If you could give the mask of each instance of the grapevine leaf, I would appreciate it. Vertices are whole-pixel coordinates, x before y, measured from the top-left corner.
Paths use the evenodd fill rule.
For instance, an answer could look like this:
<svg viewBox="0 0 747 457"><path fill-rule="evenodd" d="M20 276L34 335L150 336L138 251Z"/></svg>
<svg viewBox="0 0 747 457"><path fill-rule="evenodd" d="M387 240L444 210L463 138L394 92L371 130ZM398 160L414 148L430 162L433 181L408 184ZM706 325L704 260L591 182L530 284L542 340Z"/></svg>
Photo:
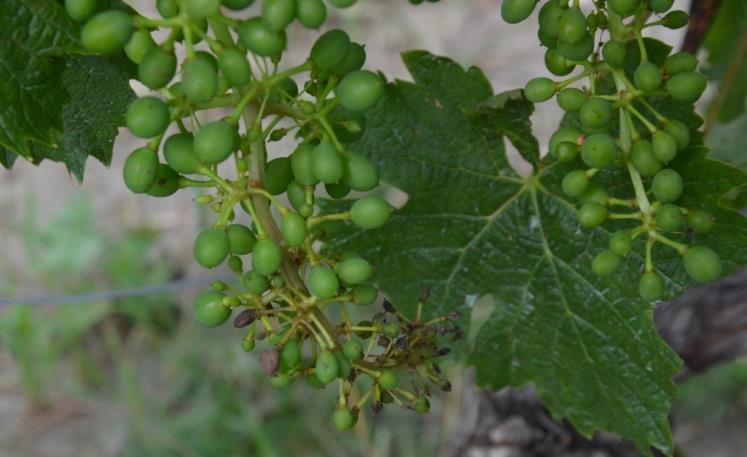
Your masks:
<svg viewBox="0 0 747 457"><path fill-rule="evenodd" d="M718 122L713 125L707 137L708 144L713 148L712 157L722 160L747 169L747 154L743 146L747 143L747 113L727 123Z"/></svg>
<svg viewBox="0 0 747 457"><path fill-rule="evenodd" d="M378 266L376 279L387 295L407 312L411 312L423 287L431 291L426 311L432 315L467 309L480 296L491 294L496 304L493 314L479 331L470 361L476 367L479 383L495 388L532 384L556 418L567 418L586 436L601 428L632 440L642 451L650 455L652 446L671 453L672 446L667 414L676 389L671 379L681 366L678 358L654 331L651 305L641 300L636 287L643 263L641 245L613 277L601 278L591 273L591 258L606 248L614 223L590 231L580 229L576 216L576 203L563 197L559 185L565 173L581 164L558 164L547 158L531 176L521 178L506 161L504 140L532 143L524 126L531 108L511 94L493 97L466 84L474 79L474 69L459 75L454 62L417 51L403 56L415 83L399 81L388 85L385 97L368 117L366 133L352 148L379 163L383 179L407 193L408 201L382 230L361 232L351 228L331 242L330 250L356 250ZM722 256L727 272L747 263L747 224L742 216L717 206L719 197L729 189L747 183L747 176L740 170L706 158L707 148L694 145L670 165L681 172L687 188L681 204L702 207L717 215L718 225L709 236L682 235L683 240L710 245ZM657 246L656 259L672 295L691 285L677 255ZM599 181L613 192L631 187L624 171L599 173ZM473 100L481 96L489 101L475 107Z"/></svg>

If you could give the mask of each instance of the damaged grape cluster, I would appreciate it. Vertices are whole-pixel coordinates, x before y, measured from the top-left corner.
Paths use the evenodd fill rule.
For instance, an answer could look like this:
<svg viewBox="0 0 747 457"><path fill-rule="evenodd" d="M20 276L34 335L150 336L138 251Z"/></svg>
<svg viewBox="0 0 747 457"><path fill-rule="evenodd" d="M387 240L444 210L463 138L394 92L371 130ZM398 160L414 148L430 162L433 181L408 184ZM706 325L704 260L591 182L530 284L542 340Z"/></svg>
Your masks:
<svg viewBox="0 0 747 457"><path fill-rule="evenodd" d="M697 70L698 61L692 53L675 51L658 64L649 59L644 32L658 26L676 29L687 25L689 18L685 11L672 10L674 0L596 0L588 11L583 10L578 0L548 0L539 8L539 40L546 49L545 65L552 74L567 79L535 78L526 83L524 93L529 102L540 103L555 97L558 104L568 115L577 119L579 127L563 126L551 136L548 152L558 161L579 165L562 178L562 191L579 202L578 217L581 227L593 228L613 220L629 222L631 227L613 233L609 239L609 249L597 254L591 265L593 271L600 276L612 275L637 246L636 239L641 238L645 253L639 285L640 295L647 300L665 299L666 288L661 275L657 270L653 254L657 243L678 253L689 276L696 282L710 282L721 275L721 264L718 254L706 246L685 244L674 237L687 232L701 234L709 232L715 225L714 215L700 208L684 207L678 203L685 187L682 176L669 165L691 142L691 131L683 122L667 117L657 109L657 102L675 101L685 111L693 112L693 105L705 91L706 79ZM622 198L594 181L594 175L616 167L626 169L635 198ZM539 4L538 0L505 0L502 4L502 18L509 23L518 23L528 18ZM574 84L584 80L588 83L584 88Z"/></svg>
<svg viewBox="0 0 747 457"><path fill-rule="evenodd" d="M138 67L138 79L151 93L132 102L126 114L127 129L145 145L131 152L124 164L124 182L132 192L166 198L181 189L201 189L194 202L208 207L215 215L212 225L198 234L193 247L195 260L206 269L225 264L237 275L237 286L218 281L198 297L193 306L195 320L211 328L225 323L234 315L233 326L245 330L242 347L251 352L259 340L266 346L259 358L273 385L281 387L302 379L314 389L336 384L339 395L332 417L338 430L350 429L367 402L376 413L388 402L423 413L429 409L429 386L450 389L435 361L449 351L438 342L462 337L454 314L429 321L421 320L422 300L416 317L409 319L384 300L384 310L363 321L352 321L348 307L367 307L377 301L380 292L370 283L375 266L354 252L329 253L322 249L324 239L348 222L363 230L380 229L394 210L375 190L380 185L377 165L347 147L366 130L365 112L377 104L386 90L382 75L365 69L366 49L338 28L321 33L308 51L308 58L294 66L284 64L288 26L296 20L307 29L320 29L328 15L327 5L321 0L211 0L156 0L155 7L161 17L148 17L123 9L104 9L98 0L65 0L69 16L82 23L80 41L89 52L110 56L123 52ZM324 192L330 199L347 199L342 212L322 213L318 199ZM327 0L333 8L352 7L356 0Z"/></svg>

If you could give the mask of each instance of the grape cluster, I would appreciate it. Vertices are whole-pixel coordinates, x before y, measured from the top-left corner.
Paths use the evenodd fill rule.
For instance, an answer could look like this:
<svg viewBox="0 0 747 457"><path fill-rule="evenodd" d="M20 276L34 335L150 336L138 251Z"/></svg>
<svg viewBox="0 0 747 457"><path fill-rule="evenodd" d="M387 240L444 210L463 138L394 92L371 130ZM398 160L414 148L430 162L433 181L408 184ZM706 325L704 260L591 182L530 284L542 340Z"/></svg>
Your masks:
<svg viewBox="0 0 747 457"><path fill-rule="evenodd" d="M671 99L692 110L692 104L700 98L706 86L706 79L696 71L698 60L688 52L673 52L660 66L649 60L642 32L648 27L684 28L689 19L685 11L670 11L674 0L595 0L593 11L583 12L578 1L548 0L539 11L539 42L546 47L545 64L550 73L562 77L577 73L559 82L543 76L527 82L524 90L525 98L536 103L546 101L555 96L559 106L580 120L580 128L561 127L551 137L548 150L557 160L583 166L566 174L561 183L563 192L579 201L578 219L583 228L593 228L609 220L632 221L635 225L611 234L609 249L597 255L592 262L592 270L601 277L613 274L633 248L633 241L638 237L645 237L645 262L638 290L645 300L663 299L665 286L654 265L651 253L656 242L678 251L689 277L698 282L707 282L717 279L722 271L719 256L708 247L684 244L670 238L669 234L690 231L700 234L709 232L715 224L712 213L696 208L685 208L677 204L684 186L681 176L666 165L691 143L689 128L683 123L666 117L657 110L654 100ZM627 169L636 197L631 199L616 198L593 179L597 172L620 166ZM535 9L538 0L504 0L501 11L505 22L516 23L525 20ZM640 60L630 79L624 69L632 49L640 53ZM582 89L571 85L583 79L589 80L589 87ZM615 89L605 90L602 83L611 78Z"/></svg>
<svg viewBox="0 0 747 457"><path fill-rule="evenodd" d="M127 129L147 142L129 155L124 164L124 182L131 191L163 198L187 187L206 190L194 200L217 213L213 224L198 235L194 243L194 258L205 269L225 264L239 277L239 287L216 281L192 306L196 320L209 327L220 326L235 314L234 327L246 330L241 347L251 352L259 339L268 343L260 358L272 384L281 387L301 378L316 389L337 381L340 395L332 420L339 430L352 427L362 406L370 400L375 412L390 401L423 413L428 410L428 384L434 383L447 390L435 360L446 352L437 343L446 336L461 337L450 316L425 322L419 316L410 321L385 302L385 311L362 323L350 320L348 306L369 306L377 300L378 291L370 282L374 266L355 252L327 255L320 250L323 240L347 221L364 230L382 228L393 210L383 198L371 193L359 198L344 212L321 214L315 200L319 185L334 199L346 198L352 191L364 193L379 187L377 165L345 146L364 134L365 112L377 104L386 89L381 75L362 69L367 55L363 46L352 41L344 30L333 29L318 36L305 62L281 71L278 66L286 46L286 28L295 20L314 30L324 23L328 12L323 0L262 0L260 15L241 20L223 14L222 8L241 12L255 0L157 0L158 19L118 10L98 11L97 0L66 0L66 9L74 19L82 21L81 41L90 52L109 55L123 51L138 67L138 80L153 92L134 101L126 112ZM291 154L268 160L267 145L290 135L297 143ZM201 123L196 114L218 108L228 113L219 120ZM328 0L333 7L350 7L356 0ZM220 164L233 166L232 179L221 175ZM237 222L239 210L251 217L251 226ZM342 316L340 324L331 323L332 308ZM180 46L186 56L180 63L175 51ZM293 80L306 76L301 90ZM165 32L160 43L154 37L156 31ZM354 392L357 384L367 389L365 393ZM402 387L406 375L413 389ZM177 133L165 133L172 124Z"/></svg>

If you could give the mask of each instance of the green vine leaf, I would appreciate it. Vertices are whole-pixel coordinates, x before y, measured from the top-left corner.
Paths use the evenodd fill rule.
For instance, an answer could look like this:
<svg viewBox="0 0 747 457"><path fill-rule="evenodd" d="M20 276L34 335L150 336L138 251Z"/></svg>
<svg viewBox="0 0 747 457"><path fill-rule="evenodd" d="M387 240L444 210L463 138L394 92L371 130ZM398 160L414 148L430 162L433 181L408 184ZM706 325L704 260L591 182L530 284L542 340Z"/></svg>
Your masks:
<svg viewBox="0 0 747 457"><path fill-rule="evenodd" d="M536 143L527 127L533 107L514 93L495 96L482 84L475 86L477 69L462 70L454 62L422 52L405 53L404 60L415 82L398 81L388 86L385 98L368 118L366 133L352 148L379 163L383 179L407 193L409 200L384 228L369 233L350 229L331 243L331 250L355 249L378 266L377 281L390 298L410 313L423 287L431 291L426 311L436 316L452 310L467 310L479 296L492 295L496 305L492 315L479 331L469 362L476 367L478 382L494 389L532 384L556 418L567 418L586 436L601 428L632 440L648 456L653 446L669 454L673 450L667 417L675 389L672 378L681 366L677 357L657 334L652 321L652 305L641 300L636 287L642 266L641 245L616 275L603 279L591 273L590 260L607 246L612 224L588 232L577 224L575 203L561 195L560 180L573 165L537 161L533 175L521 177L508 164L504 139L509 139L521 151ZM702 241L718 251L730 272L747 262L747 224L742 216L718 207L718 198L727 190L747 182L747 176L739 170L706 158L706 148L696 145L673 164L688 185L683 205L696 203L718 215L718 227ZM690 285L676 254L656 251L657 263L673 295ZM630 186L624 173L603 173L602 182L615 192Z"/></svg>

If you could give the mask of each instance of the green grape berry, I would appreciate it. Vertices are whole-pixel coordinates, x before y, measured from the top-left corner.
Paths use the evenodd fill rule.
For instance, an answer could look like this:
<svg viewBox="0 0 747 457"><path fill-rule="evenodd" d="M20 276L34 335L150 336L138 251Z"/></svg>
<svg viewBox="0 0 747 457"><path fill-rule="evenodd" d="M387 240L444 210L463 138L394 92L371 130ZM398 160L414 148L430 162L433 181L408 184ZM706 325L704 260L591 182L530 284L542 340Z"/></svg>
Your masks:
<svg viewBox="0 0 747 457"><path fill-rule="evenodd" d="M346 408L342 407L336 409L334 413L332 418L333 424L337 430L341 432L351 429L355 424L357 420L356 416L353 412Z"/></svg>
<svg viewBox="0 0 747 457"><path fill-rule="evenodd" d="M343 155L343 163L344 167L343 171L342 182L353 190L363 192L371 190L375 188L379 185L379 176L378 169L374 163L366 157L354 152L345 152Z"/></svg>
<svg viewBox="0 0 747 457"><path fill-rule="evenodd" d="M557 156L557 150L558 145L564 142L569 142L578 145L580 140L583 136L583 133L578 129L571 127L561 127L550 137L549 146L550 153Z"/></svg>
<svg viewBox="0 0 747 457"><path fill-rule="evenodd" d="M664 296L665 288L663 281L659 275L653 271L651 272L645 272L641 277L639 281L639 293L644 300L655 301L660 299Z"/></svg>
<svg viewBox="0 0 747 457"><path fill-rule="evenodd" d="M296 0L296 16L301 24L310 29L317 29L325 22L327 15L327 10L323 0Z"/></svg>
<svg viewBox="0 0 747 457"><path fill-rule="evenodd" d="M646 62L642 62L636 69L634 73L634 81L637 88L645 93L650 93L656 91L661 86L662 78L661 73L657 65L648 61Z"/></svg>
<svg viewBox="0 0 747 457"><path fill-rule="evenodd" d="M575 88L565 88L558 92L557 97L558 104L564 111L573 112L579 111L588 99L587 95L583 90Z"/></svg>
<svg viewBox="0 0 747 457"><path fill-rule="evenodd" d="M281 54L285 48L287 40L285 32L277 32L268 27L260 17L254 17L241 23L239 27L239 41L249 50L258 55L268 57Z"/></svg>
<svg viewBox="0 0 747 457"><path fill-rule="evenodd" d="M594 129L606 126L612 119L613 108L611 103L606 100L598 98L591 98L584 103L579 112L579 116L582 123L585 127Z"/></svg>
<svg viewBox="0 0 747 457"><path fill-rule="evenodd" d="M367 281L371 276L373 272L373 268L369 262L361 258L355 257L344 260L336 265L335 271L344 284L349 285L356 285Z"/></svg>
<svg viewBox="0 0 747 457"><path fill-rule="evenodd" d="M393 390L397 388L399 384L399 378L396 372L389 370L384 370L378 377L376 381L383 389L388 390Z"/></svg>
<svg viewBox="0 0 747 457"><path fill-rule="evenodd" d="M698 64L697 58L691 53L684 51L673 54L667 57L663 64L663 69L665 73L672 76L680 73L696 71L695 70Z"/></svg>
<svg viewBox="0 0 747 457"><path fill-rule="evenodd" d="M280 368L283 372L289 370L295 367L300 363L302 355L301 352L301 347L297 339L293 338L289 338L285 343L280 351Z"/></svg>
<svg viewBox="0 0 747 457"><path fill-rule="evenodd" d="M187 60L182 67L182 81L184 93L189 100L196 103L208 101L216 94L218 87L218 77L215 69L210 63L203 59L197 58L191 60Z"/></svg>
<svg viewBox="0 0 747 457"><path fill-rule="evenodd" d="M126 45L125 45L124 50L129 59L138 65L142 60L145 54L157 45L148 30L142 29L134 32Z"/></svg>
<svg viewBox="0 0 747 457"><path fill-rule="evenodd" d="M298 211L306 204L306 195L304 187L296 181L291 181L288 185L286 192L289 200L294 208Z"/></svg>
<svg viewBox="0 0 747 457"><path fill-rule="evenodd" d="M250 6L254 3L254 0L221 0L221 4L227 8L235 11L239 11L244 9Z"/></svg>
<svg viewBox="0 0 747 457"><path fill-rule="evenodd" d="M562 181L562 188L564 193L572 197L576 197L582 194L587 188L589 184L589 181L587 176L585 170L574 170L565 175Z"/></svg>
<svg viewBox="0 0 747 457"><path fill-rule="evenodd" d="M698 100L703 93L706 87L706 80L704 76L698 73L691 71L686 71L673 76L667 81L666 90L674 99L685 102L692 103Z"/></svg>
<svg viewBox="0 0 747 457"><path fill-rule="evenodd" d="M554 96L556 92L556 86L555 82L548 78L544 77L540 77L529 80L524 89L524 94L527 100L534 103L539 103L548 100Z"/></svg>
<svg viewBox="0 0 747 457"><path fill-rule="evenodd" d="M263 0L262 5L262 19L269 29L275 32L283 31L293 20L296 15L296 4L295 0Z"/></svg>
<svg viewBox="0 0 747 457"><path fill-rule="evenodd" d="M260 239L255 245L252 251L252 263L254 270L263 275L268 276L274 274L279 268L282 261L282 252L276 242L271 239Z"/></svg>
<svg viewBox="0 0 747 457"><path fill-rule="evenodd" d="M292 383L295 378L287 373L279 372L269 378L270 383L277 388L281 388L286 387Z"/></svg>
<svg viewBox="0 0 747 457"><path fill-rule="evenodd" d="M574 61L582 61L588 59L594 50L595 41L592 35L588 32L584 34L583 38L576 43L571 44L564 41L558 41L557 49L559 53L568 59Z"/></svg>
<svg viewBox="0 0 747 457"><path fill-rule="evenodd" d="M361 228L368 230L378 228L384 225L388 220L391 214L392 210L391 206L383 198L376 196L366 196L355 202L351 209L351 218L354 224Z"/></svg>
<svg viewBox="0 0 747 457"><path fill-rule="evenodd" d="M674 0L650 0L649 6L653 12L658 13L662 13L667 11L674 5Z"/></svg>
<svg viewBox="0 0 747 457"><path fill-rule="evenodd" d="M608 276L614 273L620 266L622 259L619 255L610 250L608 250L597 255L592 262L592 271L599 276Z"/></svg>
<svg viewBox="0 0 747 457"><path fill-rule="evenodd" d="M581 158L589 167L598 169L605 168L615 163L618 158L618 151L617 146L613 138L609 134L603 133L595 133L587 137L581 147Z"/></svg>
<svg viewBox="0 0 747 457"><path fill-rule="evenodd" d="M337 277L333 271L328 268L320 266L316 266L310 272L308 278L308 287L311 293L316 297L323 300L335 297L339 290L340 285Z"/></svg>
<svg viewBox="0 0 747 457"><path fill-rule="evenodd" d="M208 164L216 164L220 163L230 156L233 151L237 149L239 142L239 136L236 128L224 120L219 120L204 125L194 134L194 151L199 160Z"/></svg>
<svg viewBox="0 0 747 457"><path fill-rule="evenodd" d="M226 227L226 231L229 241L229 249L232 254L243 255L251 253L257 241L255 235L247 226L240 224L231 224Z"/></svg>
<svg viewBox="0 0 747 457"><path fill-rule="evenodd" d="M356 339L348 339L343 345L343 353L349 360L353 361L360 360L363 356L364 352L363 347L360 341Z"/></svg>
<svg viewBox="0 0 747 457"><path fill-rule="evenodd" d="M83 45L90 52L107 55L111 55L116 53L123 49L130 39L133 32L133 21L131 16L123 11L117 10L109 10L97 14L88 20L82 28L80 38Z"/></svg>
<svg viewBox="0 0 747 457"><path fill-rule="evenodd" d="M657 130L652 136L652 143L653 153L657 160L661 162L666 163L674 159L677 154L678 146L674 137L665 131L661 130Z"/></svg>
<svg viewBox="0 0 747 457"><path fill-rule="evenodd" d="M667 203L672 202L678 199L682 193L683 189L683 183L682 179L678 173L671 169L664 169L657 174L654 178L651 185L651 189L657 200L663 203Z"/></svg>
<svg viewBox="0 0 747 457"><path fill-rule="evenodd" d="M314 147L307 144L300 145L291 155L290 158L291 167L295 180L299 183L306 186L315 186L319 181L315 174L313 173L312 162L312 158Z"/></svg>
<svg viewBox="0 0 747 457"><path fill-rule="evenodd" d="M344 165L342 157L333 144L329 143L321 143L313 149L311 156L311 165L312 171L316 178L320 181L327 184L337 183L342 179L344 170Z"/></svg>
<svg viewBox="0 0 747 457"><path fill-rule="evenodd" d="M552 74L559 76L567 75L573 71L576 65L569 61L556 50L551 48L546 51L544 61L545 59L545 65Z"/></svg>
<svg viewBox="0 0 747 457"><path fill-rule="evenodd" d="M138 79L147 87L154 90L160 89L166 86L173 77L176 71L177 59L173 52L165 52L160 47L156 46L147 51L142 57L138 67Z"/></svg>
<svg viewBox="0 0 747 457"><path fill-rule="evenodd" d="M325 350L320 353L315 364L315 375L323 385L328 384L336 379L338 375L339 367L338 360L334 353Z"/></svg>
<svg viewBox="0 0 747 457"><path fill-rule="evenodd" d="M209 228L202 231L195 240L193 252L195 258L200 265L206 268L213 268L219 265L228 257L230 246L229 238L226 232L223 228Z"/></svg>
<svg viewBox="0 0 747 457"><path fill-rule="evenodd" d="M156 7L160 15L164 18L171 18L177 16L179 13L179 7L178 0L156 0Z"/></svg>
<svg viewBox="0 0 747 457"><path fill-rule="evenodd" d="M561 7L559 3L555 1L549 1L542 6L539 12L539 21L540 31L549 38L554 39L558 37L560 26L560 21L565 10L565 9Z"/></svg>
<svg viewBox="0 0 747 457"><path fill-rule="evenodd" d="M302 245L308 236L308 230L306 220L297 213L289 212L282 217L281 231L284 239L289 246L296 247Z"/></svg>
<svg viewBox="0 0 747 457"><path fill-rule="evenodd" d="M666 27L672 29L678 29L686 26L689 22L689 16L687 12L679 10L675 11L672 11L666 14L661 20L661 24Z"/></svg>
<svg viewBox="0 0 747 457"><path fill-rule="evenodd" d="M333 29L322 34L316 41L312 47L310 55L310 59L318 70L330 71L343 62L350 48L351 42L349 36L345 31L338 29Z"/></svg>
<svg viewBox="0 0 747 457"><path fill-rule="evenodd" d="M287 157L279 157L268 162L266 166L264 187L271 195L278 195L284 193L292 180L293 176L290 159Z"/></svg>
<svg viewBox="0 0 747 457"><path fill-rule="evenodd" d="M607 190L603 187L595 183L591 183L588 187L586 191L578 197L578 201L582 204L591 203L598 203L603 205L606 203L608 196Z"/></svg>
<svg viewBox="0 0 747 457"><path fill-rule="evenodd" d="M504 0L501 5L501 16L504 21L511 24L516 24L526 19L532 12L537 4L537 0Z"/></svg>
<svg viewBox="0 0 747 457"><path fill-rule="evenodd" d="M139 148L131 153L125 161L123 169L123 175L126 186L134 193L144 193L148 191L156 181L158 169L158 157L156 152L148 148Z"/></svg>
<svg viewBox="0 0 747 457"><path fill-rule="evenodd" d="M624 43L612 40L606 43L602 49L602 54L605 61L611 66L615 68L622 68L625 62L627 55L626 47Z"/></svg>
<svg viewBox="0 0 747 457"><path fill-rule="evenodd" d="M248 83L251 79L251 68L245 55L234 47L230 47L223 50L218 59L218 64L221 71L231 85L236 87L240 87Z"/></svg>
<svg viewBox="0 0 747 457"><path fill-rule="evenodd" d="M341 199L348 195L351 189L347 185L342 182L339 183L325 184L325 190L329 196L335 199Z"/></svg>
<svg viewBox="0 0 747 457"><path fill-rule="evenodd" d="M606 207L599 203L594 202L590 202L582 205L578 212L579 223L585 228L593 228L603 223L608 218L608 211Z"/></svg>
<svg viewBox="0 0 747 457"><path fill-rule="evenodd" d="M376 105L383 95L385 86L383 81L380 76L375 73L365 70L357 70L346 75L338 85L335 91L337 98L342 106L346 109L353 111L366 111Z"/></svg>
<svg viewBox="0 0 747 457"><path fill-rule="evenodd" d="M188 133L178 133L169 137L164 144L164 156L167 164L172 168L179 173L188 174L196 173L200 166L200 164L194 152L193 139L192 135Z"/></svg>
<svg viewBox="0 0 747 457"><path fill-rule="evenodd" d="M631 252L632 248L632 241L631 232L628 230L620 230L612 234L609 241L609 245L610 251L620 256L625 256Z"/></svg>
<svg viewBox="0 0 747 457"><path fill-rule="evenodd" d="M561 142L555 149L555 156L559 161L564 162L569 162L573 160L578 156L579 148L577 144L569 142Z"/></svg>
<svg viewBox="0 0 747 457"><path fill-rule="evenodd" d="M73 19L79 22L84 22L94 14L98 7L98 0L65 0L65 8L68 15Z"/></svg>
<svg viewBox="0 0 747 457"><path fill-rule="evenodd" d="M662 163L656 158L651 142L643 139L640 139L633 143L631 149L631 162L636 170L643 176L650 177L656 175L662 168Z"/></svg>
<svg viewBox="0 0 747 457"><path fill-rule="evenodd" d="M586 17L580 9L576 8L570 8L563 13L560 19L558 34L558 39L571 44L579 42L585 35L587 31L587 21Z"/></svg>
<svg viewBox="0 0 747 457"><path fill-rule="evenodd" d="M710 232L715 224L715 219L712 213L702 210L696 210L698 209L688 211L687 218L687 223L696 233L703 234Z"/></svg>
<svg viewBox="0 0 747 457"><path fill-rule="evenodd" d="M363 67L366 59L366 55L365 48L361 45L352 41L345 57L341 63L334 67L332 73L339 77L343 77L351 72L359 70Z"/></svg>
<svg viewBox="0 0 747 457"><path fill-rule="evenodd" d="M681 210L675 204L664 204L656 210L655 218L656 228L665 233L681 230L683 223L683 218Z"/></svg>
<svg viewBox="0 0 747 457"><path fill-rule="evenodd" d="M242 279L242 283L247 290L251 293L257 295L261 295L269 289L270 285L269 279L265 276L255 271L251 271L246 273Z"/></svg>
<svg viewBox="0 0 747 457"><path fill-rule="evenodd" d="M410 405L411 409L419 413L426 413L430 411L430 401L425 397L419 397L412 401Z"/></svg>
<svg viewBox="0 0 747 457"><path fill-rule="evenodd" d="M170 116L169 109L165 102L155 97L149 96L136 99L132 102L128 108L126 116L126 123L128 128L133 135L142 138L152 138L164 132L170 123Z"/></svg>
<svg viewBox="0 0 747 457"><path fill-rule="evenodd" d="M219 8L221 3L220 0L184 0L184 4L186 12L191 18L196 19L206 18L219 12Z"/></svg>
<svg viewBox="0 0 747 457"><path fill-rule="evenodd" d="M678 152L684 149L690 144L690 133L688 127L682 122L675 120L668 120L664 126L664 131L673 137L677 146Z"/></svg>
<svg viewBox="0 0 747 457"><path fill-rule="evenodd" d="M328 0L331 5L337 8L347 8L353 5L358 1L356 0Z"/></svg>
<svg viewBox="0 0 747 457"><path fill-rule="evenodd" d="M224 323L230 316L232 310L223 305L224 294L217 292L205 292L198 296L193 305L193 314L196 320L201 324L208 327L215 327Z"/></svg>
<svg viewBox="0 0 747 457"><path fill-rule="evenodd" d="M608 0L607 5L610 10L616 14L623 17L627 17L635 13L635 11L639 8L640 4L640 0Z"/></svg>
<svg viewBox="0 0 747 457"><path fill-rule="evenodd" d="M378 295L378 291L371 285L367 284L363 284L357 286L353 288L352 295L352 302L357 305L363 306L367 306L372 304L376 299Z"/></svg>
<svg viewBox="0 0 747 457"><path fill-rule="evenodd" d="M721 276L721 262L718 254L711 249L703 246L690 246L683 256L683 262L685 269L690 277L697 282L704 283L713 281L717 279Z"/></svg>
<svg viewBox="0 0 747 457"><path fill-rule="evenodd" d="M150 196L157 197L167 197L179 190L179 174L169 166L165 164L159 164L157 171L156 180L146 193Z"/></svg>

